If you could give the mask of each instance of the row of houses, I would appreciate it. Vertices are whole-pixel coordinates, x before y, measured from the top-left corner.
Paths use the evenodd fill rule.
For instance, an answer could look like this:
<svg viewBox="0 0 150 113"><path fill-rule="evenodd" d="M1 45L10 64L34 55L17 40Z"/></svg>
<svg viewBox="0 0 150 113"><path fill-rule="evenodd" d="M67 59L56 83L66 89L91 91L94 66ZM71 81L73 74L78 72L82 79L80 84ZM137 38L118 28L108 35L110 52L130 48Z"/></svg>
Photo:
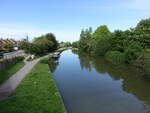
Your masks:
<svg viewBox="0 0 150 113"><path fill-rule="evenodd" d="M13 39L2 39L1 37L0 42L0 50L5 50L4 45L7 43L11 43L13 46L14 50L17 50L19 47L21 41L17 41Z"/></svg>

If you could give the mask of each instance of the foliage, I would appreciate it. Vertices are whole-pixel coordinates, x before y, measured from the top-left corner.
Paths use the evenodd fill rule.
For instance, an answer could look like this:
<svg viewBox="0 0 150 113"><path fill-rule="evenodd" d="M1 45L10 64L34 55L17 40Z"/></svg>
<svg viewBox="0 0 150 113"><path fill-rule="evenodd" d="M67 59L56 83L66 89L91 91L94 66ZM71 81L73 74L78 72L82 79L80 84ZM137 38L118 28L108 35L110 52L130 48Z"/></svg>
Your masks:
<svg viewBox="0 0 150 113"><path fill-rule="evenodd" d="M40 36L40 37L35 38L34 42L32 42L36 45L37 45L42 49L43 53L45 53L53 51L57 49L57 42L55 37L52 33L48 33L48 34Z"/></svg>
<svg viewBox="0 0 150 113"><path fill-rule="evenodd" d="M119 62L125 62L126 61L125 54L118 51L110 51L106 53L106 58L109 60Z"/></svg>
<svg viewBox="0 0 150 113"><path fill-rule="evenodd" d="M134 40L140 42L140 43L144 49L145 48L150 47L150 19L144 19L146 20L141 20L137 25L135 28L134 35Z"/></svg>
<svg viewBox="0 0 150 113"><path fill-rule="evenodd" d="M143 65L142 70L143 68L143 73L144 77L150 80L150 49L149 49L145 50L145 52L143 54L142 62L139 63Z"/></svg>
<svg viewBox="0 0 150 113"><path fill-rule="evenodd" d="M129 43L129 44L126 48L124 54L125 52L126 60L129 62L135 60L142 54L142 48L139 43L135 42L133 42Z"/></svg>
<svg viewBox="0 0 150 113"><path fill-rule="evenodd" d="M23 46L21 46L25 51L26 52L32 54L39 55L43 55L53 51L57 49L57 41L55 37L52 33L48 33L45 35L43 35L34 39L33 43L28 43L30 42L23 41L21 45Z"/></svg>
<svg viewBox="0 0 150 113"><path fill-rule="evenodd" d="M90 27L89 29L83 30L81 31L79 43L78 45L79 49L84 51L89 52L91 48L90 47L92 40L92 30Z"/></svg>
<svg viewBox="0 0 150 113"><path fill-rule="evenodd" d="M111 45L110 46L109 39L107 38L98 38L100 39L96 39L93 44L92 46L93 50L93 51L95 54L96 55L104 56L109 50Z"/></svg>
<svg viewBox="0 0 150 113"><path fill-rule="evenodd" d="M95 31L92 36L94 39L101 38L103 38L108 37L106 38L110 37L111 33L106 25L101 25L103 26L99 26Z"/></svg>
<svg viewBox="0 0 150 113"><path fill-rule="evenodd" d="M29 49L29 45L30 43L23 40L22 42L21 40L20 47L20 48L25 50L25 51Z"/></svg>
<svg viewBox="0 0 150 113"><path fill-rule="evenodd" d="M15 64L23 60L25 58L22 56L16 56L18 57L9 58L5 58L0 60L0 72L4 73L2 72L6 71L7 73L7 69L8 69Z"/></svg>
<svg viewBox="0 0 150 113"><path fill-rule="evenodd" d="M53 51L57 49L58 44L56 43L58 43L54 34L50 33L48 33L45 35L43 36L48 39L50 42L51 40L52 47L50 44L49 47L50 45L49 51Z"/></svg>
<svg viewBox="0 0 150 113"><path fill-rule="evenodd" d="M109 59L120 62L124 62L132 64L139 63L139 66L142 62L144 66L143 67L141 66L143 70L148 69L145 67L148 67L146 62L143 61L146 61L141 59L144 54L147 54L145 53L146 51L144 50L150 49L150 19L146 19L140 21L135 28L131 28L127 30L124 31L120 30L115 30L115 31L111 33L106 25L100 26L97 28L93 34L92 33L89 29L83 30L81 32L80 38L79 42L78 47L79 50L101 56L105 56ZM144 72L149 74L150 76L150 72L148 71L144 71ZM149 59L150 59L150 57L146 58ZM142 58L145 59L145 58L146 57ZM150 53L146 53L149 54L150 54ZM150 55L145 55L148 56ZM148 61L150 60L145 60Z"/></svg>
<svg viewBox="0 0 150 113"><path fill-rule="evenodd" d="M13 44L8 42L9 43L5 43L4 46L4 47L7 51L8 52L14 51L13 50Z"/></svg>
<svg viewBox="0 0 150 113"><path fill-rule="evenodd" d="M64 47L70 47L71 45L71 43L69 42L65 42L64 45Z"/></svg>
<svg viewBox="0 0 150 113"><path fill-rule="evenodd" d="M77 48L79 47L79 42L77 41L72 43L72 47Z"/></svg>

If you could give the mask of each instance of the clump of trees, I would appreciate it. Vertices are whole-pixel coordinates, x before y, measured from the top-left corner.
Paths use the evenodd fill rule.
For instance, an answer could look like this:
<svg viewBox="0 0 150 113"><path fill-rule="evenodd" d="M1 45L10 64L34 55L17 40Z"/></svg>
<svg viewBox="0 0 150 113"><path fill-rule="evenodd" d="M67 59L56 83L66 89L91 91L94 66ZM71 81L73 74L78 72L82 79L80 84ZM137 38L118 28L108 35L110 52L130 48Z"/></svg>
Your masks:
<svg viewBox="0 0 150 113"><path fill-rule="evenodd" d="M150 19L146 19L140 21L135 28L132 28L124 31L120 30L115 30L114 32L110 32L110 31L106 25L99 26L93 33L91 28L84 30L82 30L80 35L80 39L77 45L78 45L79 50L82 51L89 53L93 55L101 56L105 56L108 59L113 61L129 63L140 67L142 68L144 72L142 73L149 73L145 75L150 75L148 68L150 68L150 61L148 57L145 58L145 56L149 56L150 52L145 52L150 50ZM148 64L144 62L148 62L149 60L149 63Z"/></svg>
<svg viewBox="0 0 150 113"><path fill-rule="evenodd" d="M26 40L23 40L21 44L21 48L25 50L25 52L32 54L39 55L43 55L53 51L57 49L57 44L58 46L56 38L54 35L55 34L49 33L45 34L47 35L43 35L39 37L34 38L34 41L31 43Z"/></svg>
<svg viewBox="0 0 150 113"><path fill-rule="evenodd" d="M74 41L76 42L72 42L71 46L74 48L78 48L79 46L79 41Z"/></svg>
<svg viewBox="0 0 150 113"><path fill-rule="evenodd" d="M13 44L8 42L4 44L4 48L5 48L7 52L12 52L13 50Z"/></svg>
<svg viewBox="0 0 150 113"><path fill-rule="evenodd" d="M85 52L89 52L91 48L92 38L92 28L87 29L83 30L82 29L80 36L79 44L78 45L79 49L85 51Z"/></svg>

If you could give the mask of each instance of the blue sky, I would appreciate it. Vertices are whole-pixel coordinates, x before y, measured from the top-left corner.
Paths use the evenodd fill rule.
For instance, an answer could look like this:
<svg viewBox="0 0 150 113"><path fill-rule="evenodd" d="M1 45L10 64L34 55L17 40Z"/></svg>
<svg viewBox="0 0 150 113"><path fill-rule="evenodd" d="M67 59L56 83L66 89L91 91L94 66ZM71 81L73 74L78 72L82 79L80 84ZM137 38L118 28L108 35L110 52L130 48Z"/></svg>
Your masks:
<svg viewBox="0 0 150 113"><path fill-rule="evenodd" d="M99 25L107 25L111 31L118 29L124 30L134 26L142 19L149 18L150 16L150 10L149 3L150 5L150 0L0 0L0 37L9 38L22 39L28 34L31 40L34 37L39 36L46 33L50 32L54 33L59 41L74 41L78 40L81 29L91 27L95 30Z"/></svg>

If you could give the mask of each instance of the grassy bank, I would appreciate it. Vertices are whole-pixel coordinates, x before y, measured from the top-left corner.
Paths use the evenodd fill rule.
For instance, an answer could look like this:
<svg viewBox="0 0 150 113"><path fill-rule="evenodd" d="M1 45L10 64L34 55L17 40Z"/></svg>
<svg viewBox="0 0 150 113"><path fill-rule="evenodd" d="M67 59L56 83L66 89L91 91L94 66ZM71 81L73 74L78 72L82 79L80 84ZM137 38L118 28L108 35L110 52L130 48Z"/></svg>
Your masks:
<svg viewBox="0 0 150 113"><path fill-rule="evenodd" d="M52 76L49 70L48 64L38 63L26 77L18 87L14 93L8 99L1 101L0 102L0 112L3 113L65 113L65 109L63 104L61 100L55 84L52 78Z"/></svg>
<svg viewBox="0 0 150 113"><path fill-rule="evenodd" d="M19 62L11 66L5 70L1 72L0 73L0 83L1 83L6 80L12 75L14 74L20 69L24 66L24 62L22 61Z"/></svg>

